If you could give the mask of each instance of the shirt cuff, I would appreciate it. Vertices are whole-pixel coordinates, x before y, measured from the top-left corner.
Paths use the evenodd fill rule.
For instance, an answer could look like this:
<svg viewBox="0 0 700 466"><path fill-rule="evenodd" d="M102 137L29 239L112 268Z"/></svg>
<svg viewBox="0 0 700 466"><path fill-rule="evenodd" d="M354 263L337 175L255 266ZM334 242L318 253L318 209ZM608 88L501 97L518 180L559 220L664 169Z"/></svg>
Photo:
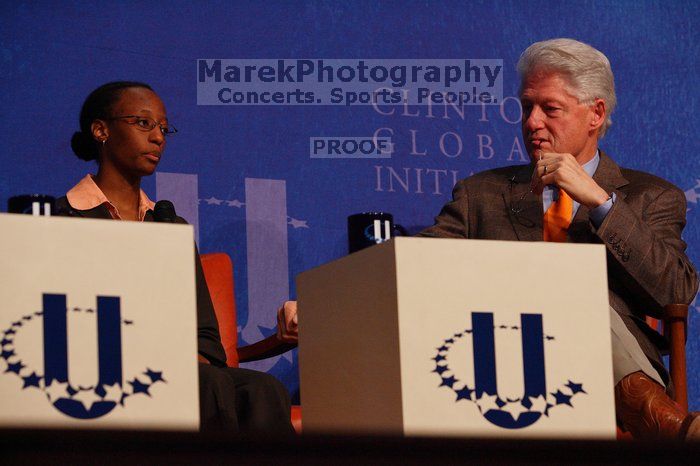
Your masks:
<svg viewBox="0 0 700 466"><path fill-rule="evenodd" d="M591 210L589 214L589 217L595 227L598 228L600 227L607 216L613 205L616 200L616 194L613 192L608 200L599 206Z"/></svg>

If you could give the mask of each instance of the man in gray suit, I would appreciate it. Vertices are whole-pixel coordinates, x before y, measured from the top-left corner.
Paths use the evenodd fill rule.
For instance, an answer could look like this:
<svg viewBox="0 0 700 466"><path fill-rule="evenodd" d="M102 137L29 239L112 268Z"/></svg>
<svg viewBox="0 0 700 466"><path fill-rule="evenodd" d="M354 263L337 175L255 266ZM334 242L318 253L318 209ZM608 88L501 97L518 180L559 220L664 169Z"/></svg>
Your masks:
<svg viewBox="0 0 700 466"><path fill-rule="evenodd" d="M530 165L505 167L480 173L458 183L453 192L453 200L445 205L432 226L421 232L420 236L528 241L561 241L605 244L607 249L608 277L617 417L621 424L639 438L700 438L700 418L697 413L687 413L667 396L673 391L660 352L666 342L643 322L646 314L658 317L667 303L691 303L698 287L697 273L685 254L686 245L680 236L685 225L686 202L683 192L669 182L649 174L620 167L597 146L611 124L610 118L616 103L613 75L607 57L593 47L571 39L555 39L533 44L523 53L518 64L521 81L520 97L523 109L522 129L524 142L532 161Z"/></svg>

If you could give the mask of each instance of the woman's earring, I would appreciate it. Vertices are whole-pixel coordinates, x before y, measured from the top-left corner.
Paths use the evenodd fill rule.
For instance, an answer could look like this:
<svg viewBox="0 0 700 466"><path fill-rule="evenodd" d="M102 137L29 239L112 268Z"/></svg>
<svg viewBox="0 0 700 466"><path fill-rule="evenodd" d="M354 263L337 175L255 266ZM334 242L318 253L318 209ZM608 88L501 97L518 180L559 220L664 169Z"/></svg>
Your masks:
<svg viewBox="0 0 700 466"><path fill-rule="evenodd" d="M103 139L101 142L102 142L102 146L104 147L107 141L107 138Z"/></svg>

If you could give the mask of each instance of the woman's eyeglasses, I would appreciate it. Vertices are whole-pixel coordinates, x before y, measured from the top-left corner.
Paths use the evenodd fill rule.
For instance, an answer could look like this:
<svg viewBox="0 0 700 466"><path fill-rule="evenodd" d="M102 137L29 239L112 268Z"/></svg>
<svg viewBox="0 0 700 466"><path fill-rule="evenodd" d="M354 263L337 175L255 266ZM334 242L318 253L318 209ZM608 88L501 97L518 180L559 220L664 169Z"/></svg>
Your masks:
<svg viewBox="0 0 700 466"><path fill-rule="evenodd" d="M177 133L177 129L173 126L169 124L162 124L155 121L154 119L142 116L132 115L125 115L109 118L106 120L122 120L126 123L134 126L138 129L145 132L149 132L158 126L163 136L168 136Z"/></svg>

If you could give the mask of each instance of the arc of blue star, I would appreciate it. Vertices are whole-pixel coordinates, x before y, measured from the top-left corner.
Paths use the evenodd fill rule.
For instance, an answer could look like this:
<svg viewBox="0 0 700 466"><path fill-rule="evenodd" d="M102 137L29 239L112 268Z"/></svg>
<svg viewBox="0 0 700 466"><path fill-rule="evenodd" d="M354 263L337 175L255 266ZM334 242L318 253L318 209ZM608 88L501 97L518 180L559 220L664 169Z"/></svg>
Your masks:
<svg viewBox="0 0 700 466"><path fill-rule="evenodd" d="M555 338L556 337L547 335L546 337L545 335L546 340L551 341L551 340L555 340Z"/></svg>
<svg viewBox="0 0 700 466"><path fill-rule="evenodd" d="M22 321L16 321L12 323L12 326L15 327L21 327L23 325Z"/></svg>
<svg viewBox="0 0 700 466"><path fill-rule="evenodd" d="M25 367L27 367L20 361L19 361L15 363L8 363L7 369L3 372L7 373L11 372L19 375L20 371Z"/></svg>
<svg viewBox="0 0 700 466"><path fill-rule="evenodd" d="M203 200L209 205L221 205L223 201L224 200L218 199L216 198L212 196L212 197Z"/></svg>
<svg viewBox="0 0 700 466"><path fill-rule="evenodd" d="M297 219L290 217L289 218L288 224L292 226L293 226L294 229L301 228L309 228L308 224L307 226L307 221Z"/></svg>
<svg viewBox="0 0 700 466"><path fill-rule="evenodd" d="M23 378L22 376L23 382L24 380L22 389L25 389L31 387L35 387L40 388L40 382L41 382L43 378L37 375L36 372L32 372L32 374Z"/></svg>
<svg viewBox="0 0 700 466"><path fill-rule="evenodd" d="M120 403L122 399L123 391L122 393L121 387L119 383L115 383L112 385L102 385L103 399L105 401L110 401L116 403Z"/></svg>
<svg viewBox="0 0 700 466"><path fill-rule="evenodd" d="M24 320L28 321L32 319L32 316L30 315L25 315L21 318Z"/></svg>
<svg viewBox="0 0 700 466"><path fill-rule="evenodd" d="M457 381L457 379L453 376L449 376L451 377L444 378L443 376L441 384L440 383L439 387L446 386L452 388L452 387Z"/></svg>
<svg viewBox="0 0 700 466"><path fill-rule="evenodd" d="M439 354L435 357L431 359L434 360L436 362L442 361L446 359L446 356L441 354Z"/></svg>
<svg viewBox="0 0 700 466"><path fill-rule="evenodd" d="M49 399L52 403L56 401L61 398L66 398L72 396L68 391L68 384L65 382L60 382L57 380L52 379L46 387L45 385L44 391ZM46 381L43 382L46 384Z"/></svg>
<svg viewBox="0 0 700 466"><path fill-rule="evenodd" d="M564 393L559 390L555 391L557 392L550 393L554 396L557 405L565 404L570 406L573 407L573 406L570 401L570 400L572 396L564 394Z"/></svg>
<svg viewBox="0 0 700 466"><path fill-rule="evenodd" d="M690 203L697 203L700 198L700 196L695 190L695 188L692 188L686 191L685 192L686 200Z"/></svg>
<svg viewBox="0 0 700 466"><path fill-rule="evenodd" d="M0 346L4 346L9 345L13 343L13 340L7 339L8 338L3 338L1 342L0 340Z"/></svg>
<svg viewBox="0 0 700 466"><path fill-rule="evenodd" d="M517 420L521 414L528 411L528 408L524 406L523 402L517 401L510 401L506 402L503 406L500 406L501 410L505 412L509 413L513 420Z"/></svg>
<svg viewBox="0 0 700 466"><path fill-rule="evenodd" d="M436 365L436 367L432 372L438 373L440 375L449 369L448 368L447 366L442 366Z"/></svg>
<svg viewBox="0 0 700 466"><path fill-rule="evenodd" d="M166 382L164 378L162 376L162 371L160 372L154 371L149 368L147 368L147 370L144 374L148 376L150 379L152 384L155 383L159 381Z"/></svg>
<svg viewBox="0 0 700 466"><path fill-rule="evenodd" d="M77 401L81 403L87 411L90 411L95 403L101 401L101 397L98 395L94 389L89 389L87 390L82 390L75 394L72 399Z"/></svg>
<svg viewBox="0 0 700 466"><path fill-rule="evenodd" d="M497 328L502 329L506 329L509 327L505 325L499 325L499 327Z"/></svg>
<svg viewBox="0 0 700 466"><path fill-rule="evenodd" d="M15 330L13 328L9 328L4 332L6 336L7 335L12 335L16 334Z"/></svg>
<svg viewBox="0 0 700 466"><path fill-rule="evenodd" d="M523 405L533 411L538 412L545 413L548 407L545 396L541 394L536 397L528 397L527 402L523 401Z"/></svg>
<svg viewBox="0 0 700 466"><path fill-rule="evenodd" d="M463 336L463 334L461 333L456 333L452 336L455 338L459 338Z"/></svg>
<svg viewBox="0 0 700 466"><path fill-rule="evenodd" d="M546 403L544 410L543 409L543 414L548 417L549 417L549 410L555 406L549 403Z"/></svg>
<svg viewBox="0 0 700 466"><path fill-rule="evenodd" d="M131 320L126 320L126 319L123 321L124 325L133 325L133 321Z"/></svg>
<svg viewBox="0 0 700 466"><path fill-rule="evenodd" d="M3 350L0 354L0 358L2 358L6 360L15 355L15 353L14 349L10 350Z"/></svg>
<svg viewBox="0 0 700 466"><path fill-rule="evenodd" d="M471 395L474 391L467 386L465 385L462 389L458 390L455 392L457 396L456 400L454 401L459 401L463 399L469 400L471 399Z"/></svg>
<svg viewBox="0 0 700 466"><path fill-rule="evenodd" d="M499 403L499 399L497 395L491 395L485 392L477 398L477 405L482 413L486 413L491 410L496 410L500 408Z"/></svg>
<svg viewBox="0 0 700 466"><path fill-rule="evenodd" d="M583 384L579 384L575 383L570 380L569 380L566 386L571 390L572 394L582 393L587 394L587 393L583 388Z"/></svg>
<svg viewBox="0 0 700 466"><path fill-rule="evenodd" d="M454 339L453 338L449 338L444 341L446 345L447 344L452 344L454 343Z"/></svg>
<svg viewBox="0 0 700 466"><path fill-rule="evenodd" d="M135 380L127 382L131 385L133 389L133 394L142 393L146 394L150 397L151 396L149 392L150 384L145 384L140 381L136 378L133 379Z"/></svg>
<svg viewBox="0 0 700 466"><path fill-rule="evenodd" d="M256 325L262 336L265 337L276 334L277 330L277 326L275 325L268 327L264 325ZM280 361L286 361L292 364L292 352L287 352L279 355ZM243 340L239 340L241 346L247 343ZM241 332L242 328L239 326L237 331Z"/></svg>
<svg viewBox="0 0 700 466"><path fill-rule="evenodd" d="M440 346L442 347L436 348L438 352L443 352L448 350L449 348L448 346L444 345Z"/></svg>
<svg viewBox="0 0 700 466"><path fill-rule="evenodd" d="M226 203L229 207L233 207L240 208L245 204L236 199L232 200L234 201L227 200Z"/></svg>

